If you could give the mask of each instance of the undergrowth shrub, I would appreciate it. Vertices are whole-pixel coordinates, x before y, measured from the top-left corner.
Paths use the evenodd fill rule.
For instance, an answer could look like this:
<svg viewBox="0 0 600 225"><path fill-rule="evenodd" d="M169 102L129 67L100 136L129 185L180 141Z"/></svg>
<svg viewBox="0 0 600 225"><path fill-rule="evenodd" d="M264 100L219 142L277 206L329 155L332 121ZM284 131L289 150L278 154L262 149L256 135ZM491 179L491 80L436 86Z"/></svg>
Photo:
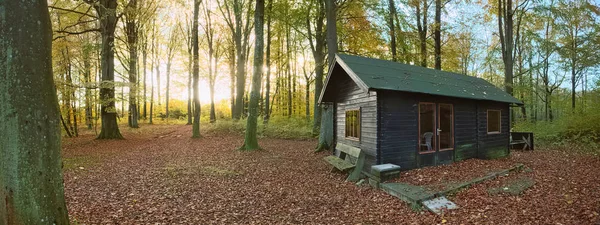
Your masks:
<svg viewBox="0 0 600 225"><path fill-rule="evenodd" d="M258 133L259 137L265 137L289 139L309 139L313 138L312 133L312 121L305 118L294 117L290 118L277 116L270 119L268 124L264 124L261 118L259 118L258 125ZM246 119L242 119L238 121L234 121L230 119L221 119L213 123L202 124L202 129L207 132L218 134L222 133L235 134L244 134L246 126Z"/></svg>
<svg viewBox="0 0 600 225"><path fill-rule="evenodd" d="M534 132L534 138L536 146L541 147L561 148L567 150L575 150L596 153L600 153L600 107L589 109L584 113L576 113L564 116L554 121L520 122L516 123L514 127L514 131Z"/></svg>

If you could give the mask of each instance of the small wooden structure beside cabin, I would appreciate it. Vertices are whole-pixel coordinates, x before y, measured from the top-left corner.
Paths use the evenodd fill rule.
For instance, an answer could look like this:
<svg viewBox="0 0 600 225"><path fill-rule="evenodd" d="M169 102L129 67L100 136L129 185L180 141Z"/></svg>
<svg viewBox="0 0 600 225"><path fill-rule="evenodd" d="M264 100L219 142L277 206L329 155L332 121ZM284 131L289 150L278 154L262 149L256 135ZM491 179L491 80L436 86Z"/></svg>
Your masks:
<svg viewBox="0 0 600 225"><path fill-rule="evenodd" d="M398 165L404 170L453 162L471 158L489 159L503 157L509 155L509 135L510 127L509 114L511 105L522 105L523 103L483 79L475 77L387 61L363 57L338 54L330 66L325 85L319 99L319 103L334 105L334 142L361 148L365 153L365 171L372 165L390 163Z"/></svg>

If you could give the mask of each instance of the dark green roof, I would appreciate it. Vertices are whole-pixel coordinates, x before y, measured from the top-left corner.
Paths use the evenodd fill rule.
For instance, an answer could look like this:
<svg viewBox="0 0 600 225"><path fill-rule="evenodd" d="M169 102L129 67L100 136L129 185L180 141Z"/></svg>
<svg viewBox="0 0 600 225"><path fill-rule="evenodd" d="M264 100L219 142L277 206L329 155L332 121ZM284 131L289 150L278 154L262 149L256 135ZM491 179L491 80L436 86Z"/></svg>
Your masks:
<svg viewBox="0 0 600 225"><path fill-rule="evenodd" d="M486 100L518 104L520 105L524 103L483 79L475 77L416 66L398 63L390 61L350 55L338 54L336 57L336 61L358 85L364 88L371 89L389 90L411 92L480 100Z"/></svg>

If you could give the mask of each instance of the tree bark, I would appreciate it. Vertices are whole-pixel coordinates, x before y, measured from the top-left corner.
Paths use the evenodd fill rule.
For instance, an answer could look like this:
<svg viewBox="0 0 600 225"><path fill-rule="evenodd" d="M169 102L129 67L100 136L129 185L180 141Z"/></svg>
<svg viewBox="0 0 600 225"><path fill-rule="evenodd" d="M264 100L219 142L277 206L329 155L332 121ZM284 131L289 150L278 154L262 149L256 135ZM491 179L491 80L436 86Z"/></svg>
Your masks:
<svg viewBox="0 0 600 225"><path fill-rule="evenodd" d="M199 73L199 45L198 29L199 7L201 0L194 0L194 18L192 30L193 62L193 92L194 106L193 131L192 138L201 138L200 131L200 103L198 94L199 90L198 91Z"/></svg>
<svg viewBox="0 0 600 225"><path fill-rule="evenodd" d="M316 12L315 31L315 36L314 45L312 40L308 40L311 45L313 55L315 62L315 89L313 113L313 135L317 136L321 123L322 112L319 103L318 105L319 98L323 88L324 67L325 67L324 60L325 62L325 39L326 37L323 29L324 25L325 9L324 2L317 0L316 3L318 7ZM311 37L310 21L308 17L306 21L309 35Z"/></svg>
<svg viewBox="0 0 600 225"><path fill-rule="evenodd" d="M114 64L114 35L117 22L116 10L117 6L117 0L101 0L98 4L94 6L100 18L100 22L102 41L102 56L101 62L102 72L100 92L102 126L98 139L123 139L117 123L117 112L115 106Z"/></svg>
<svg viewBox="0 0 600 225"><path fill-rule="evenodd" d="M93 109L92 99L91 86L90 88L91 82L91 69L90 56L91 58L89 46L85 46L82 51L83 51L84 76L85 84L85 109L86 121L87 129L90 130L93 128L92 123L92 113L93 115L92 107Z"/></svg>
<svg viewBox="0 0 600 225"><path fill-rule="evenodd" d="M147 73L146 69L147 57L147 35L144 35L144 39L143 43L142 52L143 78L144 81L143 97L144 102L143 107L143 118L146 119L147 117Z"/></svg>
<svg viewBox="0 0 600 225"><path fill-rule="evenodd" d="M498 24L502 55L505 71L505 77L504 81L505 91L512 96L513 94L513 21L512 0L498 0ZM504 1L506 1L504 5Z"/></svg>
<svg viewBox="0 0 600 225"><path fill-rule="evenodd" d="M237 62L236 63L237 68L236 71L236 95L235 108L233 116L234 120L239 120L242 115L244 107L244 102L243 100L245 91L246 79L245 75L246 63L246 54L244 54L245 49L243 48L242 41L242 10L242 6L239 0L234 0L234 17L236 22L235 25L235 30L234 39Z"/></svg>
<svg viewBox="0 0 600 225"><path fill-rule="evenodd" d="M330 65L330 67L333 62L337 51L337 39L336 16L336 10L335 0L326 0L327 22L327 32L328 62ZM328 132L329 126L321 126L320 129L319 142L316 151L319 151L331 149L333 143L327 140L333 140L333 132ZM329 112L333 109L328 109ZM328 117L322 117L323 119Z"/></svg>
<svg viewBox="0 0 600 225"><path fill-rule="evenodd" d="M267 124L270 118L270 91L271 85L270 87L271 79L270 80L271 72L271 60L270 56L271 52L271 28L272 6L272 0L268 0L267 24L267 33L266 56L266 65L267 69L266 76L266 80L265 95L264 102L265 100L264 109L264 124Z"/></svg>
<svg viewBox="0 0 600 225"><path fill-rule="evenodd" d="M231 100L230 104L231 118L234 119L234 117L236 109L236 100L235 89L236 85L235 66L235 48L236 47L232 46L229 51L229 56L230 54L229 61L230 82L230 92Z"/></svg>
<svg viewBox="0 0 600 225"><path fill-rule="evenodd" d="M392 61L396 62L397 60L397 56L396 35L394 21L395 17L396 19L397 14L394 0L388 0L389 14L389 18L388 23L390 30L390 37L391 41L390 41L392 57Z"/></svg>
<svg viewBox="0 0 600 225"><path fill-rule="evenodd" d="M192 42L193 36L192 32L193 28L188 30L188 35L187 40L188 46L187 50L188 54L188 87L187 89L188 93L187 112L187 116L188 120L186 125L192 125L193 123L193 114L192 99L193 99L192 95L192 91L193 87L192 88L193 70L193 66Z"/></svg>
<svg viewBox="0 0 600 225"><path fill-rule="evenodd" d="M419 2L416 3L416 13L418 33L420 46L420 50L421 60L420 65L423 67L427 67L427 45L426 40L427 42L428 19L428 12L429 6L427 0L419 0L423 2L423 8L421 8L421 3Z"/></svg>
<svg viewBox="0 0 600 225"><path fill-rule="evenodd" d="M154 79L152 75L152 73L150 77L151 81L150 101L149 116L149 124L153 124L153 116L154 96ZM157 56L156 47L157 49L156 42L156 33L155 28L156 30L155 20L153 21L152 34L152 39L151 52L153 56L153 57L157 57L156 54ZM156 63L154 59L152 59L151 62L150 70L153 71L154 69L155 63Z"/></svg>
<svg viewBox="0 0 600 225"><path fill-rule="evenodd" d="M61 138L59 106L53 79L52 56L52 37L51 24L46 1L2 1L0 17L0 66L0 122L0 183L0 224L69 224L69 220L64 195L63 179L61 167Z"/></svg>
<svg viewBox="0 0 600 225"><path fill-rule="evenodd" d="M441 70L441 15L442 1L440 0L436 0L435 10L435 14L434 35L434 43L435 41L434 51L435 57L434 68L438 70Z"/></svg>
<svg viewBox="0 0 600 225"><path fill-rule="evenodd" d="M255 150L260 149L257 138L257 130L258 108L263 64L264 36L263 32L264 20L264 0L256 0L255 19L255 34L254 63L252 82L252 86L250 95L249 114L247 121L244 144L241 149L244 150Z"/></svg>
<svg viewBox="0 0 600 225"><path fill-rule="evenodd" d="M137 14L137 0L130 0L126 15L125 31L126 31L128 45L129 55L129 70L128 68L129 76L129 110L128 123L131 128L139 128L138 121L139 114L137 104L137 92L138 88L137 83L137 73L138 43Z"/></svg>

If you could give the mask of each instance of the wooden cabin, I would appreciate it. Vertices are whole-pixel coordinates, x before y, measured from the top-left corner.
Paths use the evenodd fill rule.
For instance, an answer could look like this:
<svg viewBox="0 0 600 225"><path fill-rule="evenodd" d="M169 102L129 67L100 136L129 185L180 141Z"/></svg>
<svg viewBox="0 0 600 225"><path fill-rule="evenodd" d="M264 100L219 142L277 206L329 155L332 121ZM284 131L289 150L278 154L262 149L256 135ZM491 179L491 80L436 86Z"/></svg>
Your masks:
<svg viewBox="0 0 600 225"><path fill-rule="evenodd" d="M332 104L334 123L334 142L361 148L366 153L365 166L367 170L371 165L390 163L398 165L404 170L449 163L471 158L489 159L503 157L509 155L510 112L509 107L524 104L490 83L480 78L383 60L339 54L335 58L329 69L325 85L319 99L319 104Z"/></svg>

